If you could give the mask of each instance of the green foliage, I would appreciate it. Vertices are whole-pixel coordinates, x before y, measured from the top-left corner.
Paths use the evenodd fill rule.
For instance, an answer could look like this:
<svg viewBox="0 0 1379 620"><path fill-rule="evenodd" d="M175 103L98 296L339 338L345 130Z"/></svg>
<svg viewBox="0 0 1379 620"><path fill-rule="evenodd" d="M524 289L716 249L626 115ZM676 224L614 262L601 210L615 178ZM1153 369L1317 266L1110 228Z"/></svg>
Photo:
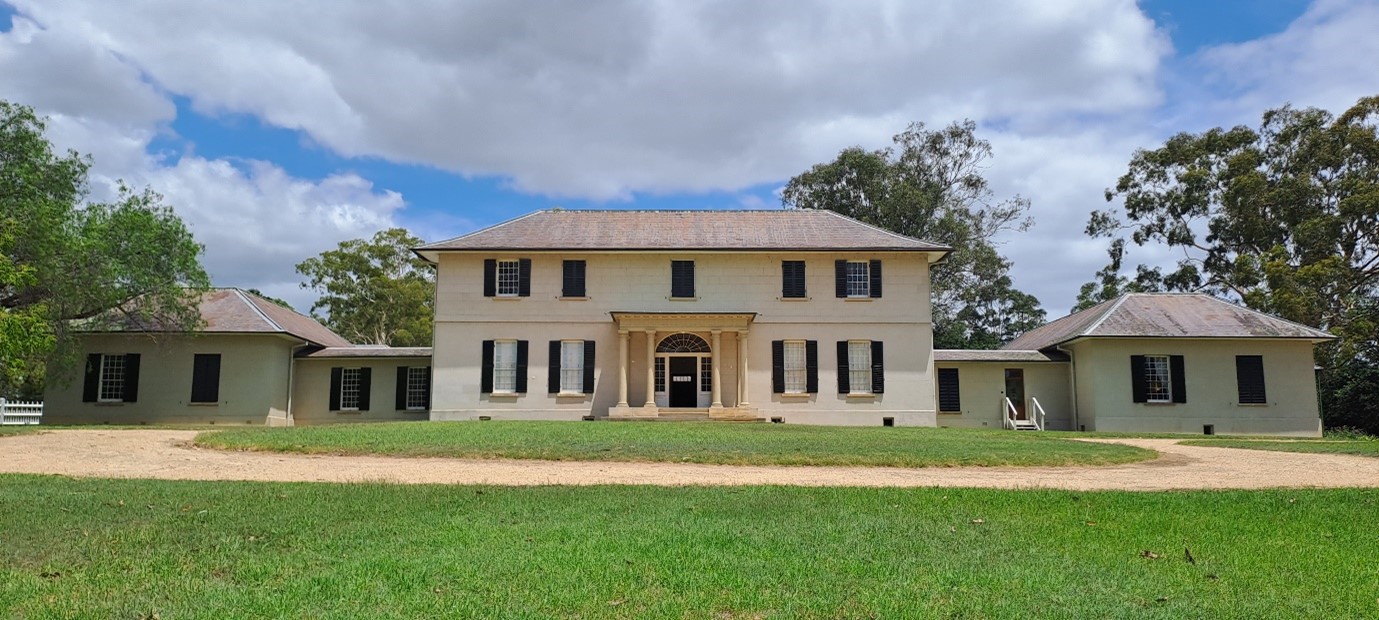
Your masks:
<svg viewBox="0 0 1379 620"><path fill-rule="evenodd" d="M1222 618L1371 618L1379 616L1374 558L1379 550L1373 527L1379 492L1369 489L1167 493L767 487L534 487L105 480L1 475L0 608L14 618L732 618Z"/></svg>
<svg viewBox="0 0 1379 620"><path fill-rule="evenodd" d="M301 287L317 292L320 296L311 309L313 316L353 343L398 346L430 346L432 342L432 321L434 302L434 267L413 254L411 248L422 245L423 241L399 227L378 232L371 240L356 239L340 243L337 249L324 252L297 265L296 271L310 279ZM316 313L325 309L325 317Z"/></svg>
<svg viewBox="0 0 1379 620"><path fill-rule="evenodd" d="M748 465L848 465L914 467L953 466L1043 466L1129 463L1155 457L1154 452L1128 446L1071 441L1042 434L969 429L853 427L826 427L803 425L731 425L692 423L638 424L492 421L479 424L467 422L395 423L271 429L238 429L201 434L196 441L206 447L326 454L384 454L400 456L566 460L687 462Z"/></svg>
<svg viewBox="0 0 1379 620"><path fill-rule="evenodd" d="M292 309L295 310L291 304L285 300L267 295L258 289L254 288L246 289L247 292L271 302L288 309Z"/></svg>
<svg viewBox="0 0 1379 620"><path fill-rule="evenodd" d="M1045 315L1036 298L1015 289L1008 274L1010 262L996 251L994 239L1001 232L1026 230L1032 222L1028 217L1029 202L1018 196L997 202L981 171L992 155L990 143L975 136L976 124L970 120L935 131L925 130L923 123L915 123L894 137L894 146L874 151L854 147L843 150L834 161L818 165L789 180L781 200L792 208L827 209L908 236L953 247L944 264L931 271L935 348L994 348L1043 323Z"/></svg>
<svg viewBox="0 0 1379 620"><path fill-rule="evenodd" d="M44 135L45 125L28 107L0 102L0 226L0 393L30 394L41 389L47 367L56 370L60 378L74 369L74 348L70 330L74 321L89 329L130 326L189 331L199 325L195 291L210 285L198 259L203 249L158 193L121 186L114 202L86 203L89 160L73 152L57 155Z"/></svg>
<svg viewBox="0 0 1379 620"><path fill-rule="evenodd" d="M1250 307L1332 332L1340 340L1319 350L1327 375L1322 382L1327 425L1344 424L1379 430L1379 391L1372 379L1379 370L1379 311L1379 165L1379 97L1366 97L1339 116L1314 108L1300 110L1287 106L1265 112L1258 130L1240 127L1173 136L1160 149L1136 151L1126 172L1106 199L1123 198L1123 208L1094 212L1086 228L1089 236L1113 238L1110 265L1082 290L1080 307L1132 290L1199 290L1239 299ZM1168 272L1140 266L1134 280L1120 274L1125 232L1135 244L1161 244L1182 252L1183 258Z"/></svg>

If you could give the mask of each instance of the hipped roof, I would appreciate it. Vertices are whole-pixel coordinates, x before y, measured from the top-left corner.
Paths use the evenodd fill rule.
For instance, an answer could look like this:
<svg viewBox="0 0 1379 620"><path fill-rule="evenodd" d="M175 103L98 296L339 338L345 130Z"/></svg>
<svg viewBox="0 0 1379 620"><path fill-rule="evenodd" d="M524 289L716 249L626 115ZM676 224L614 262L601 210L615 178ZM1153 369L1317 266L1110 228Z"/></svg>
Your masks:
<svg viewBox="0 0 1379 620"><path fill-rule="evenodd" d="M1003 349L1042 350L1081 338L1097 337L1236 338L1300 339L1322 341L1335 338L1326 332L1234 304L1205 294L1193 293L1131 293L1064 317L1028 332L1006 345Z"/></svg>
<svg viewBox="0 0 1379 620"><path fill-rule="evenodd" d="M206 333L231 333L280 334L295 337L319 347L348 347L352 345L345 339L311 318L259 296L236 288L219 288L205 291L198 302L198 308L204 325L199 332ZM133 332L164 331L154 326L127 324L114 326L109 331Z"/></svg>
<svg viewBox="0 0 1379 620"><path fill-rule="evenodd" d="M443 251L510 250L654 251L658 250L727 251L791 250L802 251L901 251L948 252L949 247L904 236L825 210L774 210L662 211L634 210L556 210L539 211L462 236L416 248L417 253L432 261Z"/></svg>

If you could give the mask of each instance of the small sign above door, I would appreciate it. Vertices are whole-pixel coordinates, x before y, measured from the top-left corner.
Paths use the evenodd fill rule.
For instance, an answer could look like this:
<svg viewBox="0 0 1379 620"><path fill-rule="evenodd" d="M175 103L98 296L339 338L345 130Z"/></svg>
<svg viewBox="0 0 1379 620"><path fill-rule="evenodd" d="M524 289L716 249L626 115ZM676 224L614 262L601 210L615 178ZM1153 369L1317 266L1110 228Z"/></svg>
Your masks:
<svg viewBox="0 0 1379 620"><path fill-rule="evenodd" d="M672 379L673 382L692 382L693 378L692 376L673 376Z"/></svg>

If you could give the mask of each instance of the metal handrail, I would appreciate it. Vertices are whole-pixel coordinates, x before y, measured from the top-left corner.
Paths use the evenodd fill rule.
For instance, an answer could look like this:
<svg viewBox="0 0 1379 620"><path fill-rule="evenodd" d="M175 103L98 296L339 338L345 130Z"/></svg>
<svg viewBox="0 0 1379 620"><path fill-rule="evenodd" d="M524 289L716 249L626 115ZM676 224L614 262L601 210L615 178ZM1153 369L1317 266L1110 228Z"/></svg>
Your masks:
<svg viewBox="0 0 1379 620"><path fill-rule="evenodd" d="M1033 404L1034 415L1031 416L1033 419L1037 429L1041 431L1045 430L1045 423L1046 413L1036 398L1031 396L1030 400Z"/></svg>

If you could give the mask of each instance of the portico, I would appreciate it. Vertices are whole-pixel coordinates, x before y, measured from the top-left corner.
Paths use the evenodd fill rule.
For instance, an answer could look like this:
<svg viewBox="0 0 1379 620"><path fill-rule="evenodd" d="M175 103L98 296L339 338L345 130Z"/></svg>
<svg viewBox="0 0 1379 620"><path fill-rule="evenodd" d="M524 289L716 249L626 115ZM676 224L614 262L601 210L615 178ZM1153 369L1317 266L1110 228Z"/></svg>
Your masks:
<svg viewBox="0 0 1379 620"><path fill-rule="evenodd" d="M610 312L618 332L619 365L617 370L618 402L609 410L609 417L616 419L640 419L701 414L713 419L755 419L757 410L750 403L749 331L756 312L712 312L690 313L648 312ZM642 341L634 348L633 339ZM731 358L727 354L729 348L733 349Z"/></svg>

